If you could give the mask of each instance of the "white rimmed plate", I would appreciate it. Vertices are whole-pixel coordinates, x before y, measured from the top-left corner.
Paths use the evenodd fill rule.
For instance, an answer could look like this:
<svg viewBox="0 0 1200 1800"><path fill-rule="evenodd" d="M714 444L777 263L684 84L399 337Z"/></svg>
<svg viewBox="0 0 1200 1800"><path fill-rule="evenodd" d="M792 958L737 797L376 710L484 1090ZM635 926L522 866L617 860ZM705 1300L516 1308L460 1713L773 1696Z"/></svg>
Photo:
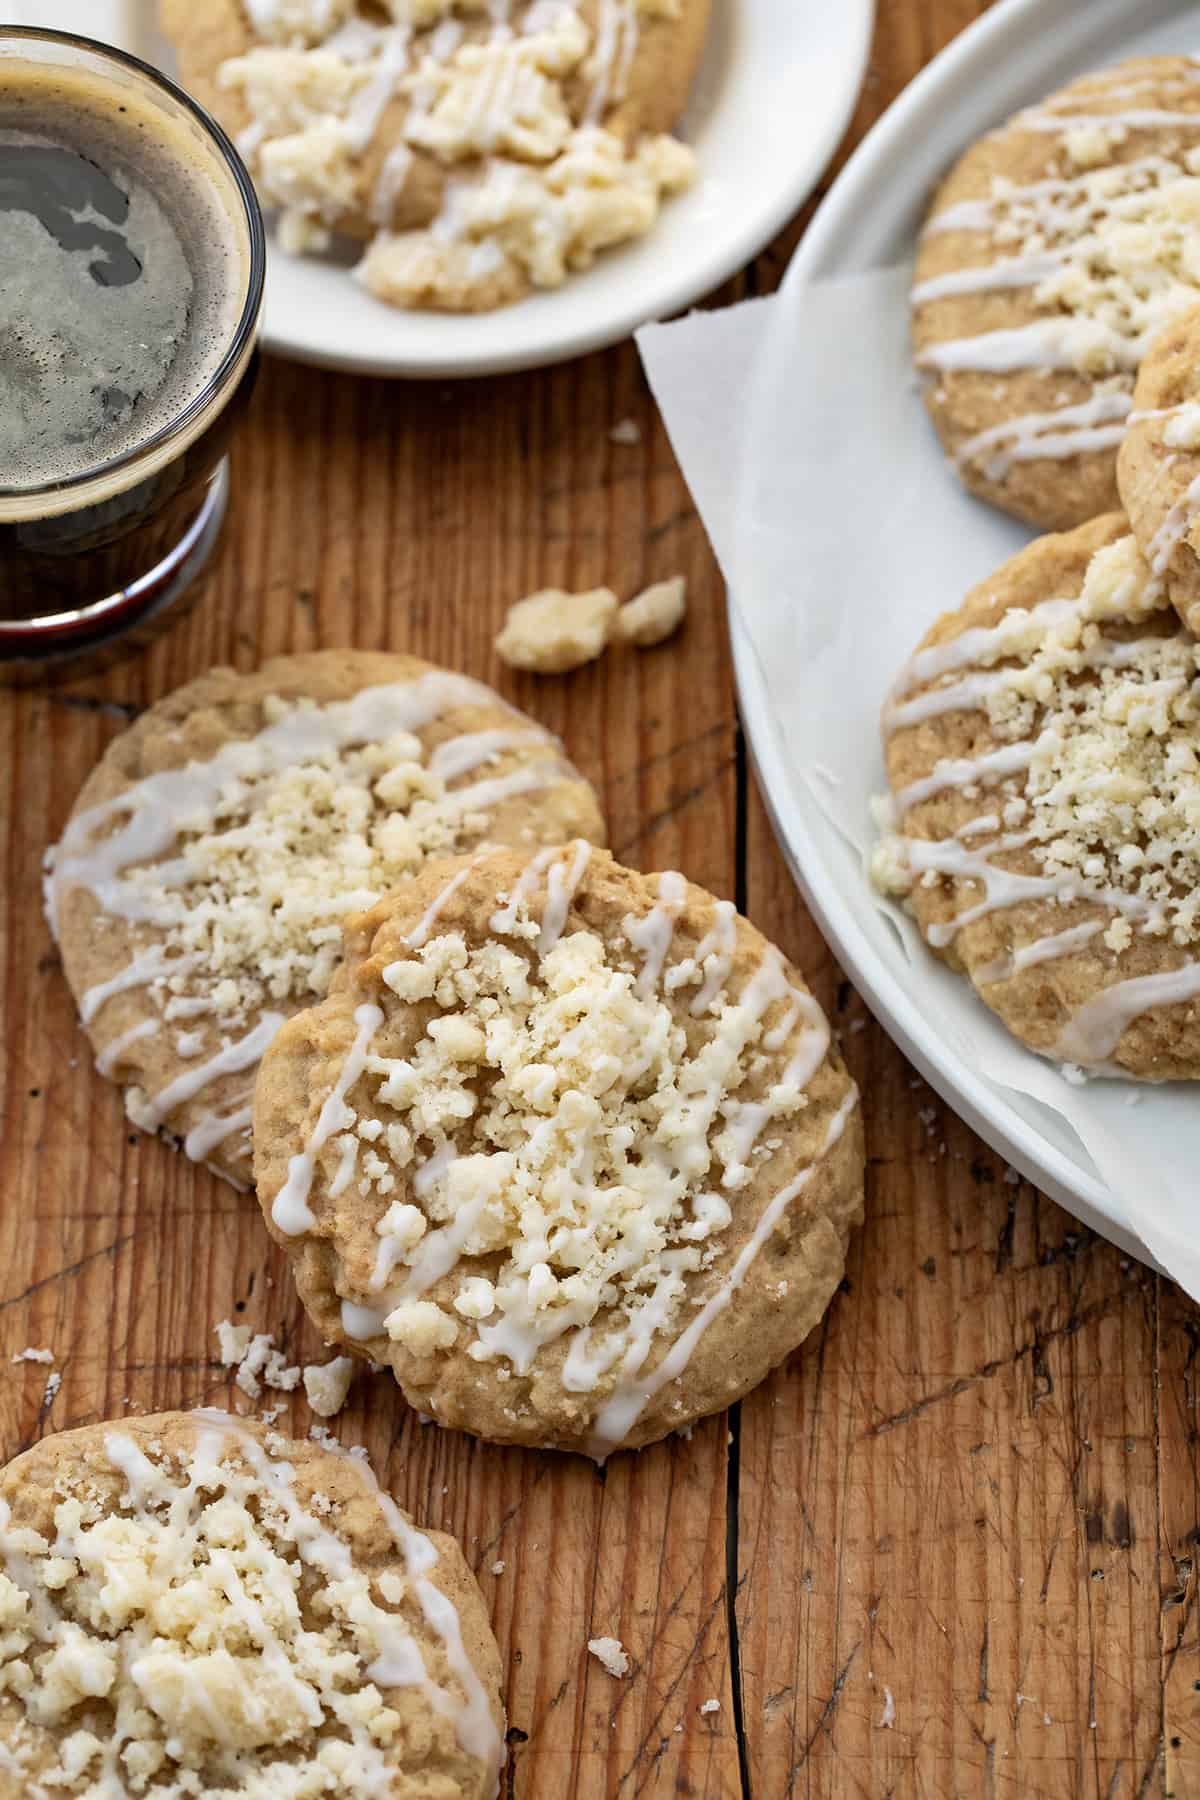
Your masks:
<svg viewBox="0 0 1200 1800"><path fill-rule="evenodd" d="M619 341L641 323L679 310L725 281L763 248L806 199L824 169L849 119L866 68L875 0L716 0L709 42L681 133L698 151L702 174L692 190L668 204L653 232L641 242L616 250L554 292L541 293L492 314L466 317L396 311L371 299L334 263L288 257L271 247L262 339L269 350L307 362L360 373L414 377L481 375L549 364ZM0 16L9 21L54 26L106 39L171 69L154 25L154 0L0 0Z"/></svg>
<svg viewBox="0 0 1200 1800"><path fill-rule="evenodd" d="M869 796L884 786L878 743L878 712L887 684L934 618L1030 535L980 504L965 500L943 465L915 392L891 403L890 420L907 413L887 444L904 505L919 509L936 575L900 573L869 518L855 518L853 491L844 492L846 528L839 548L841 589L862 628L848 635L825 630L823 650L787 670L787 735L780 732L780 672L765 673L738 605L730 609L741 706L756 764L786 857L829 941L882 1024L954 1109L1023 1173L1105 1235L1142 1257L1155 1256L1195 1292L1198 1284L1191 1192L1200 1155L1200 1106L1195 1088L1098 1081L1070 1094L1057 1071L1017 1046L962 980L921 950L914 956L867 886L851 837L864 838ZM813 455L803 398L787 375L808 285L909 264L930 187L964 147L987 128L1074 75L1136 53L1200 51L1200 11L1183 0L1008 0L954 42L906 91L865 140L828 195L788 272L753 386L744 449L746 469L739 514L749 520L779 471L755 464L755 447L770 438L778 455L781 419L800 462ZM839 428L850 445L879 441L879 389L849 380ZM830 616L827 593L805 592L804 506L798 497L788 600L811 610L819 638ZM755 564L747 539L736 560L747 614L779 602L753 589ZM902 276L895 286L897 343L906 333ZM837 782L823 789L820 771L829 766Z"/></svg>

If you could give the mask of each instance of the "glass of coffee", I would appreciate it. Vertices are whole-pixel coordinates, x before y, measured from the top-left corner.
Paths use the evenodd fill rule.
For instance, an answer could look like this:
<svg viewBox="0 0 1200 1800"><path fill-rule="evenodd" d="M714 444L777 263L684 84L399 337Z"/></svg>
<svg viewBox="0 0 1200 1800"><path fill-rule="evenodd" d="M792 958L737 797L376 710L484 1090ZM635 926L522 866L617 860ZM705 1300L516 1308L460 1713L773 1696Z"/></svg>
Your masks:
<svg viewBox="0 0 1200 1800"><path fill-rule="evenodd" d="M264 225L250 178L224 131L176 86L138 59L73 35L0 25L0 680L48 671L88 652L136 643L195 582L219 534L228 496L227 444L250 388L265 268Z"/></svg>

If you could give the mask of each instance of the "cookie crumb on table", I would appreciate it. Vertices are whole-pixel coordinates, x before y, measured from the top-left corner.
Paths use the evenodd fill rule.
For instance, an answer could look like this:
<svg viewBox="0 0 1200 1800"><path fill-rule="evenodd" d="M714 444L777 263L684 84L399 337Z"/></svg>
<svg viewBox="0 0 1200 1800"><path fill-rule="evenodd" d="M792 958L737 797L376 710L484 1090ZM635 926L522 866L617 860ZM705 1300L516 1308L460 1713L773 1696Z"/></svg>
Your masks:
<svg viewBox="0 0 1200 1800"><path fill-rule="evenodd" d="M618 598L609 588L599 588L574 595L558 589L541 590L516 603L510 610L504 627L496 641L497 654L511 667L543 674L563 673L579 667L599 657L609 641L619 608Z"/></svg>
<svg viewBox="0 0 1200 1800"><path fill-rule="evenodd" d="M310 1408L322 1417L331 1417L340 1411L346 1400L355 1370L355 1358L346 1356L336 1358L325 1364L309 1364L303 1369L303 1381Z"/></svg>
<svg viewBox="0 0 1200 1800"><path fill-rule="evenodd" d="M541 590L514 604L496 641L497 654L511 667L541 674L566 673L598 658L614 639L644 649L665 641L681 626L687 609L687 583L682 575L650 585L622 606L610 588L600 588L576 594L557 589Z"/></svg>
<svg viewBox="0 0 1200 1800"><path fill-rule="evenodd" d="M668 580L652 584L622 607L617 617L616 634L621 641L643 648L653 647L669 638L683 623L687 607L687 585L684 576L677 576Z"/></svg>
<svg viewBox="0 0 1200 1800"><path fill-rule="evenodd" d="M10 1357L11 1363L15 1365L24 1364L37 1364L52 1365L55 1360L55 1353L52 1349L44 1348L27 1347Z"/></svg>
<svg viewBox="0 0 1200 1800"><path fill-rule="evenodd" d="M701 1715L715 1714L721 1710L721 1703L719 1699L715 1698L709 1698L700 1705L698 1710Z"/></svg>
<svg viewBox="0 0 1200 1800"><path fill-rule="evenodd" d="M218 1338L220 1360L225 1367L236 1367L235 1384L250 1399L255 1400L261 1397L263 1385L289 1393L299 1385L301 1374L299 1366L287 1364L284 1354L278 1349L270 1333L254 1334L251 1327L234 1325L226 1319L213 1328Z"/></svg>
<svg viewBox="0 0 1200 1800"><path fill-rule="evenodd" d="M627 417L614 424L608 433L610 440L615 444L623 446L636 446L642 442L641 428L633 418Z"/></svg>
<svg viewBox="0 0 1200 1800"><path fill-rule="evenodd" d="M588 1652L597 1659L614 1678L626 1677L630 1668L630 1660L620 1640L614 1637L599 1637L588 1640Z"/></svg>

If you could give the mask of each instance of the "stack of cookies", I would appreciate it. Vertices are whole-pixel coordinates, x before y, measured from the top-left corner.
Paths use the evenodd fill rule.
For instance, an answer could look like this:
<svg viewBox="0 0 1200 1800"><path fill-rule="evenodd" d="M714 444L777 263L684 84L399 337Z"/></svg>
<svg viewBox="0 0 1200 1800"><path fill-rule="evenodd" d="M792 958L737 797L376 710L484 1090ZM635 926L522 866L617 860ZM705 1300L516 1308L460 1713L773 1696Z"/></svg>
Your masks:
<svg viewBox="0 0 1200 1800"><path fill-rule="evenodd" d="M1078 1076L1079 1071L1159 1080L1200 1078L1200 628L1200 64L1184 58L1146 58L1078 81L972 147L938 192L922 237L913 297L913 338L929 411L960 477L978 495L1047 531L935 623L895 682L882 716L890 796L872 869L877 886L906 900L931 948L966 976L1015 1036Z"/></svg>
<svg viewBox="0 0 1200 1800"><path fill-rule="evenodd" d="M744 918L675 872L644 876L612 860L597 799L550 733L476 681L405 657L345 651L276 658L251 675L216 669L153 707L110 745L46 863L47 909L100 1071L122 1085L129 1117L256 1196L321 1335L394 1378L422 1414L493 1440L605 1454L661 1438L743 1395L813 1329L841 1280L849 1231L861 1219L864 1157L858 1094L802 977ZM38 1444L0 1476L0 1793L414 1794L491 1800L503 1758L499 1657L480 1594L455 1543L418 1530L358 1459L216 1412L90 1426Z"/></svg>

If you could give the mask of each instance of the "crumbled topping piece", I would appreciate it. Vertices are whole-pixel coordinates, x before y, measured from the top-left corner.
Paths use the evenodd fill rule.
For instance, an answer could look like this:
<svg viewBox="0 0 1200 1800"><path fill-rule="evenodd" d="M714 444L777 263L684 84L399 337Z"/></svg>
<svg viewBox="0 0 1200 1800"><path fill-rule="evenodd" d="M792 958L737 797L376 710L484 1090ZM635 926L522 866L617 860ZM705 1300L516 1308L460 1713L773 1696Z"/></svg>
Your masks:
<svg viewBox="0 0 1200 1800"><path fill-rule="evenodd" d="M429 230L378 234L360 266L360 278L375 297L398 306L425 306L454 311L507 304L531 286L544 289L560 287L570 272L588 268L601 250L646 234L656 222L664 199L684 190L695 177L695 155L687 146L666 135L643 140L631 151L614 133L585 125L573 131L552 163L528 164L494 157L480 174L452 178L442 215Z"/></svg>
<svg viewBox="0 0 1200 1800"><path fill-rule="evenodd" d="M554 589L544 590L517 602L510 610L504 627L496 641L497 654L511 667L546 674L566 672L597 658L607 645L620 609L618 599L610 589L602 588L575 595Z"/></svg>
<svg viewBox="0 0 1200 1800"><path fill-rule="evenodd" d="M702 1715L715 1714L721 1710L721 1704L720 1700L714 1697L702 1702L698 1710Z"/></svg>
<svg viewBox="0 0 1200 1800"><path fill-rule="evenodd" d="M651 585L622 607L617 617L616 632L619 638L640 648L647 648L665 641L682 625L687 609L687 583L683 575Z"/></svg>
<svg viewBox="0 0 1200 1800"><path fill-rule="evenodd" d="M267 1333L255 1334L250 1326L236 1326L227 1320L219 1323L214 1329L217 1336L221 1363L227 1367L236 1366L235 1384L250 1399L260 1399L264 1385L279 1391L290 1392L300 1384L301 1372L299 1366L289 1366L283 1354L275 1345L273 1337Z"/></svg>
<svg viewBox="0 0 1200 1800"><path fill-rule="evenodd" d="M35 1364L52 1365L55 1360L55 1352L49 1348L27 1347L12 1356L10 1360L14 1365L31 1363Z"/></svg>
<svg viewBox="0 0 1200 1800"><path fill-rule="evenodd" d="M349 1357L338 1357L322 1365L312 1364L305 1366L302 1377L310 1408L321 1417L331 1417L338 1413L345 1403L356 1367L355 1359Z"/></svg>
<svg viewBox="0 0 1200 1800"><path fill-rule="evenodd" d="M611 1676L618 1678L626 1676L630 1668L630 1659L619 1639L609 1636L590 1639L587 1646L589 1653L599 1661Z"/></svg>
<svg viewBox="0 0 1200 1800"><path fill-rule="evenodd" d="M642 442L641 428L633 417L626 417L612 426L608 434L610 441L622 447L634 447Z"/></svg>

